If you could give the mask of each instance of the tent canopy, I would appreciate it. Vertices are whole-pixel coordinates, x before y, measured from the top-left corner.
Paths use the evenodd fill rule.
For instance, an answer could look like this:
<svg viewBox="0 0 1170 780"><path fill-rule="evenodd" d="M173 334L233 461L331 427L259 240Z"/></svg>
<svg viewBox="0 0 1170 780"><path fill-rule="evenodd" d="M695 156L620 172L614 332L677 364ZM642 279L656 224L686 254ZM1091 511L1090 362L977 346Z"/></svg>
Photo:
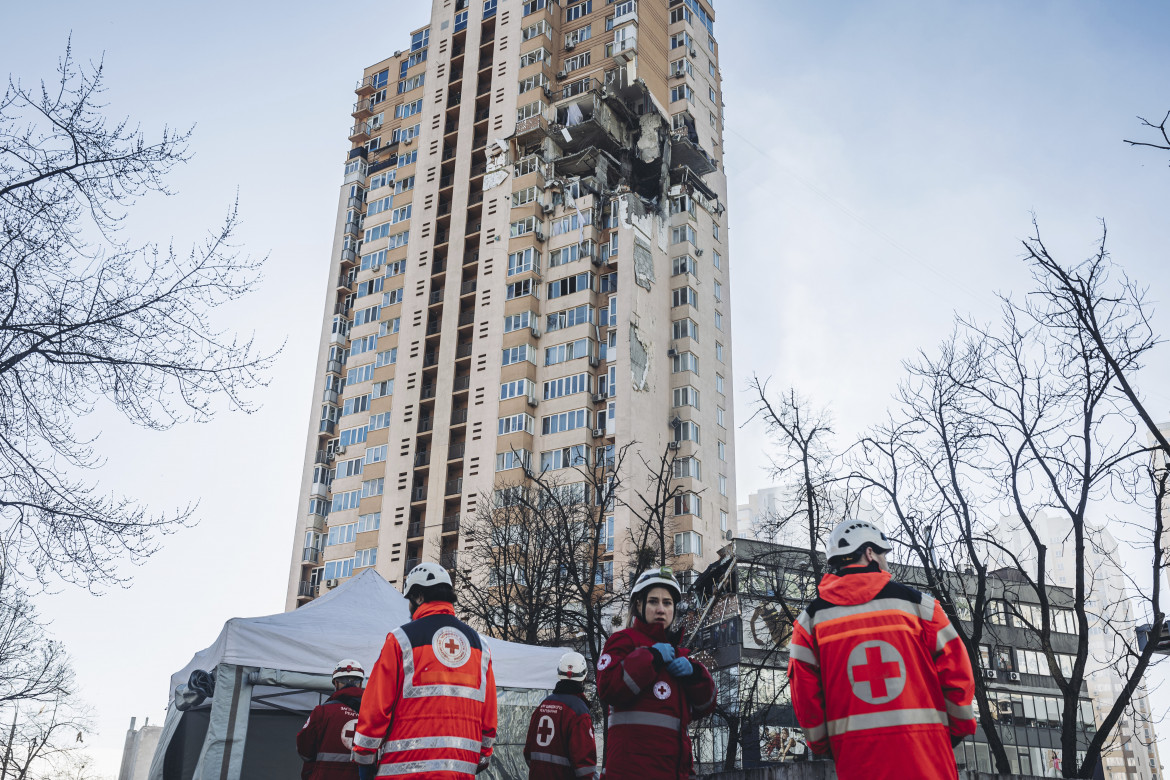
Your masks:
<svg viewBox="0 0 1170 780"><path fill-rule="evenodd" d="M368 674L377 660L388 632L410 620L410 608L406 598L371 568L295 611L253 618L235 618L228 621L213 644L195 655L185 667L171 677L168 699L173 695L176 687L187 682L193 670L200 669L209 671L221 663L315 674L331 674L338 659L352 658L362 663ZM497 687L550 690L556 684L556 665L565 648L534 647L483 637L490 650Z"/></svg>

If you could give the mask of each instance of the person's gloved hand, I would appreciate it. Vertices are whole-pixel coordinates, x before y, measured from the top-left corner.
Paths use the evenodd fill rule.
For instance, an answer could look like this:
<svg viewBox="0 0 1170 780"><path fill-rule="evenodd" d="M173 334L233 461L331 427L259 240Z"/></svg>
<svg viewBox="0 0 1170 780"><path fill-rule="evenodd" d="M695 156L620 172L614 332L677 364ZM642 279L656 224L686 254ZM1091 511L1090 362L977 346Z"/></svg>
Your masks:
<svg viewBox="0 0 1170 780"><path fill-rule="evenodd" d="M675 677L685 677L691 675L694 670L692 663L685 657L675 657L666 667L668 673Z"/></svg>
<svg viewBox="0 0 1170 780"><path fill-rule="evenodd" d="M481 773L489 768L491 756L481 756L476 770L476 774Z"/></svg>
<svg viewBox="0 0 1170 780"><path fill-rule="evenodd" d="M671 645L664 642L660 642L651 646L651 649L663 664L668 664L675 659L675 648Z"/></svg>

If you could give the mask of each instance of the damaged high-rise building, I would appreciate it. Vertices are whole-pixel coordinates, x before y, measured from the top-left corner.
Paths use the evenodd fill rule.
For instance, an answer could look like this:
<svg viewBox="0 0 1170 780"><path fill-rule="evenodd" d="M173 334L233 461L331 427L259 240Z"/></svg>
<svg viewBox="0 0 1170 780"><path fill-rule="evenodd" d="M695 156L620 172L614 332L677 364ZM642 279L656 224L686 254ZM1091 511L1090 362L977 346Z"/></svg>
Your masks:
<svg viewBox="0 0 1170 780"><path fill-rule="evenodd" d="M527 471L571 484L585 467L602 471L627 443L627 485L645 486L645 461L674 456L668 534L676 570L702 569L734 528L734 438L726 187L723 165L721 80L709 0L471 0L433 0L429 23L409 36L409 46L367 69L358 85L339 201L288 591L288 608L298 606L370 565L398 586L415 562L431 560L458 567L468 525L499 485L523 482ZM632 510L616 501L606 523L604 577L622 571Z"/></svg>

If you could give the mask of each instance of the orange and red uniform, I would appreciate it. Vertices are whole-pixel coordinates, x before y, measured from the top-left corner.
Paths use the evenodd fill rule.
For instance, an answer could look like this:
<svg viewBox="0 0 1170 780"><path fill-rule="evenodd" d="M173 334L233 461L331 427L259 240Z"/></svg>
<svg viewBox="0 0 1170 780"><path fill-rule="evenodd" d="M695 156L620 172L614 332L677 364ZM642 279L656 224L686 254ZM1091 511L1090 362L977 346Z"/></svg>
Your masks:
<svg viewBox="0 0 1170 780"><path fill-rule="evenodd" d="M358 766L351 761L352 736L356 727L363 689L359 687L344 687L332 694L327 702L315 708L296 737L297 751L305 763L301 774L302 780L358 780Z"/></svg>
<svg viewBox="0 0 1170 780"><path fill-rule="evenodd" d="M827 574L818 586L819 597L807 606L794 625L788 670L795 713L813 753L833 755L840 780L894 778L904 780L958 778L952 745L976 730L973 707L974 679L966 648L935 598L892 580L890 574L871 567L845 568L840 576Z"/></svg>
<svg viewBox="0 0 1170 780"><path fill-rule="evenodd" d="M454 617L453 605L448 602L428 602L417 608L412 621L390 632L367 683L353 745L354 760L361 763L379 762L378 777L408 776L448 780L463 780L475 774L481 758L491 757L497 726L497 696L489 651L475 631Z"/></svg>

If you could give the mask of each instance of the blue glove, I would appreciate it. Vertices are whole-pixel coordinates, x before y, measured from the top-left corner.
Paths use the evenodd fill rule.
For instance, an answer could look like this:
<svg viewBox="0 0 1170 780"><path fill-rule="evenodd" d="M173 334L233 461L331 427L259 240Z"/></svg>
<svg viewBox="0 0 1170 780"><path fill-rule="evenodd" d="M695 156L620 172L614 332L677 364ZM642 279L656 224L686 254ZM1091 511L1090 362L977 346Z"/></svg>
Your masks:
<svg viewBox="0 0 1170 780"><path fill-rule="evenodd" d="M671 662L667 664L666 669L668 673L675 677L685 677L691 675L694 670L692 663L685 657L675 657Z"/></svg>
<svg viewBox="0 0 1170 780"><path fill-rule="evenodd" d="M366 765L359 765L358 770L359 780L376 780L378 765L373 763Z"/></svg>
<svg viewBox="0 0 1170 780"><path fill-rule="evenodd" d="M655 651L664 664L669 664L675 659L675 649L672 645L663 642L652 645L651 649Z"/></svg>

